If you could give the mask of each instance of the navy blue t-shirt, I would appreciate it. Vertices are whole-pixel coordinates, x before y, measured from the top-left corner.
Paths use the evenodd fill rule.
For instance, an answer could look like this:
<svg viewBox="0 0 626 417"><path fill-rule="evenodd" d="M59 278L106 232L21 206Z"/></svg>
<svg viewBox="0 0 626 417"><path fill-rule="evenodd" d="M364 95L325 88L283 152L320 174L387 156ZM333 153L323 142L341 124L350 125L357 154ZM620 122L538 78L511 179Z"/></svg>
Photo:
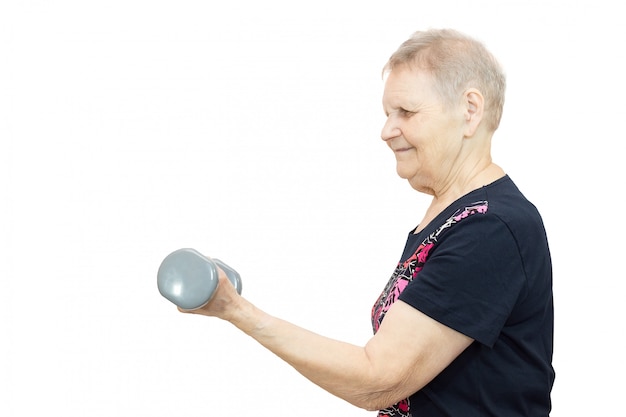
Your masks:
<svg viewBox="0 0 626 417"><path fill-rule="evenodd" d="M380 417L408 416L413 417L471 417L475 416L548 417L551 407L550 394L554 379L552 364L553 340L553 306L551 258L543 222L536 208L522 194L509 177L505 176L491 184L473 191L454 202L418 234L410 233L402 256L392 276L372 310L372 324L376 332L392 303L399 299L441 323L474 339L473 343L443 371L422 389L405 400L379 412Z"/></svg>

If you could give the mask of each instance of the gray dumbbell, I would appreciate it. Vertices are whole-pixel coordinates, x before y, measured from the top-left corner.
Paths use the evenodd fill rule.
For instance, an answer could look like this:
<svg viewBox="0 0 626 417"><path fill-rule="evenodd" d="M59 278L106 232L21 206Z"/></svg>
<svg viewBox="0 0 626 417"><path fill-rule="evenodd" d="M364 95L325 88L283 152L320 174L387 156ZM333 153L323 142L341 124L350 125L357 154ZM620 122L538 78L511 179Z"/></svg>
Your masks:
<svg viewBox="0 0 626 417"><path fill-rule="evenodd" d="M240 275L233 269L218 259L208 258L193 249L186 248L177 250L168 255L162 262L157 273L157 285L161 295L176 305L187 310L191 310L200 308L210 301L218 284L218 267L222 269L239 294L241 294L242 286Z"/></svg>

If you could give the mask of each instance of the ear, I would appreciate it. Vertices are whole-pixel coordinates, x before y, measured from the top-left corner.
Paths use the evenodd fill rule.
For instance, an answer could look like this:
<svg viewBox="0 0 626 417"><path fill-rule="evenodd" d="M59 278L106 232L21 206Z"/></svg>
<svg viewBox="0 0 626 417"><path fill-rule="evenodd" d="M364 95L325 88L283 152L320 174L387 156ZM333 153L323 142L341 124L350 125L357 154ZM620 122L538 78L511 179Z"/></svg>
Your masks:
<svg viewBox="0 0 626 417"><path fill-rule="evenodd" d="M470 88L463 94L463 102L465 121L466 122L465 133L465 137L472 137L477 130L484 116L484 98L480 91L474 88Z"/></svg>

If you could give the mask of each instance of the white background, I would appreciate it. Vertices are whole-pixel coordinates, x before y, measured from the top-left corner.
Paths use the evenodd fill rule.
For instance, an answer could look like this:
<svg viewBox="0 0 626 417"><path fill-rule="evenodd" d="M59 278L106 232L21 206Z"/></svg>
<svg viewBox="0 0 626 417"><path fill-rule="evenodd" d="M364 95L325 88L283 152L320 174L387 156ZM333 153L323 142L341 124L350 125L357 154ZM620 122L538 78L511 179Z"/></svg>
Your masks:
<svg viewBox="0 0 626 417"><path fill-rule="evenodd" d="M394 158L378 136L383 123L381 68L390 54L415 30L451 26L484 41L503 64L509 79L503 122L494 139L494 156L542 212L553 252L556 317L554 365L557 371L552 416L623 415L624 380L623 206L624 78L624 28L617 1L420 1L348 2L324 0L302 3L291 1L12 1L0 2L0 285L0 416L121 416L373 416L325 393L224 321L181 314L156 291L156 272L163 257L179 247L191 247L232 264L243 276L244 295L266 311L323 334L360 345L370 337L369 311L398 259L407 231L417 223L428 201L396 176Z"/></svg>

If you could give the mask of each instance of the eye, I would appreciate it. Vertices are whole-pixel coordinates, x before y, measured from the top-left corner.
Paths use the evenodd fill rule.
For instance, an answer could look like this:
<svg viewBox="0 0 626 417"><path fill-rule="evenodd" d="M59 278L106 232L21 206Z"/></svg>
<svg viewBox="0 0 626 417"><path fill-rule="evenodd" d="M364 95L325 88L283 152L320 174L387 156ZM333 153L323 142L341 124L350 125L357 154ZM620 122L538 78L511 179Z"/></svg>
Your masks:
<svg viewBox="0 0 626 417"><path fill-rule="evenodd" d="M416 114L416 112L407 110L402 108L401 108L398 110L398 114L403 117L410 117Z"/></svg>

